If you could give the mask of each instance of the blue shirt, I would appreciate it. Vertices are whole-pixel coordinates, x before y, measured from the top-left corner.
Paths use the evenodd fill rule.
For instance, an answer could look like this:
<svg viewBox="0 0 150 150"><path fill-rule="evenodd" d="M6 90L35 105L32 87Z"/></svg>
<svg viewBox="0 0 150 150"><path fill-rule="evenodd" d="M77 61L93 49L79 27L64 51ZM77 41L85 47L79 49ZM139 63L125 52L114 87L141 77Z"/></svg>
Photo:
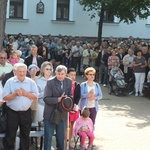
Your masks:
<svg viewBox="0 0 150 150"><path fill-rule="evenodd" d="M26 91L30 93L36 94L34 95L38 97L38 91L36 83L31 79L27 77L25 77L25 80L21 82L21 80L20 82L16 76L11 78L6 82L6 83L3 90L3 98L8 95L14 93L15 90L18 89L22 88ZM7 106L13 110L18 111L25 111L29 109L31 105L33 100L23 96L17 96L17 97L10 101L6 101Z"/></svg>
<svg viewBox="0 0 150 150"><path fill-rule="evenodd" d="M88 101L88 89L87 80L86 82L82 82L80 86L81 86L81 98L79 104L79 109L81 110L85 107L87 107ZM101 89L99 84L94 82L95 94L95 96L99 99L97 100L95 100L95 106L97 112L99 107L98 101L99 100L102 98L103 97Z"/></svg>

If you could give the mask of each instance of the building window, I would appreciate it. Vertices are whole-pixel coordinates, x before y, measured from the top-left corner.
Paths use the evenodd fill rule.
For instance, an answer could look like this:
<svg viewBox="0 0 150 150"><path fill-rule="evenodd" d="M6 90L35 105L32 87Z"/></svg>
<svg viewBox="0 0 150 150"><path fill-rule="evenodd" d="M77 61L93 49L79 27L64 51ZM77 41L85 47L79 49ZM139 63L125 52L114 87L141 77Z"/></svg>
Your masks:
<svg viewBox="0 0 150 150"><path fill-rule="evenodd" d="M23 0L10 0L9 14L9 18L23 18Z"/></svg>
<svg viewBox="0 0 150 150"><path fill-rule="evenodd" d="M114 17L111 12L111 10L107 11L105 11L104 14L104 20L103 21L107 23L113 23L114 21Z"/></svg>
<svg viewBox="0 0 150 150"><path fill-rule="evenodd" d="M56 16L57 20L69 20L69 0L57 0L57 16L56 14L57 18Z"/></svg>

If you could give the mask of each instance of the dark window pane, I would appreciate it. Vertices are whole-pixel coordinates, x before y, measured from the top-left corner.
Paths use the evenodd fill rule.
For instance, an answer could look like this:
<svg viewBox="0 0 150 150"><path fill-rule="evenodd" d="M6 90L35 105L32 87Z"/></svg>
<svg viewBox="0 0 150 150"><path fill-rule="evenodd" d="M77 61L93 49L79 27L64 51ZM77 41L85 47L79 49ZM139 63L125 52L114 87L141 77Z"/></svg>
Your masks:
<svg viewBox="0 0 150 150"><path fill-rule="evenodd" d="M114 21L114 17L111 12L112 11L105 11L104 14L104 22L113 22Z"/></svg>
<svg viewBox="0 0 150 150"><path fill-rule="evenodd" d="M10 0L10 4L9 17L12 18L23 18L23 0Z"/></svg>
<svg viewBox="0 0 150 150"><path fill-rule="evenodd" d="M69 20L69 0L58 0L57 3L57 20Z"/></svg>

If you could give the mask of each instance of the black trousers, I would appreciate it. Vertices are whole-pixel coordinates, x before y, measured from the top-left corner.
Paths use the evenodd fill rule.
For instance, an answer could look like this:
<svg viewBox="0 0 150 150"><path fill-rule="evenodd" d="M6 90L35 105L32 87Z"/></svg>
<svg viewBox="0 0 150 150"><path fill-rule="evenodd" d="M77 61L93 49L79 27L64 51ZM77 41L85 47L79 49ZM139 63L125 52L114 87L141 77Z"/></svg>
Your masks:
<svg viewBox="0 0 150 150"><path fill-rule="evenodd" d="M81 62L81 57L72 57L72 66L76 71L78 65L78 69L77 71L80 75Z"/></svg>
<svg viewBox="0 0 150 150"><path fill-rule="evenodd" d="M7 107L7 112L6 110L7 117L6 134L5 139L4 137L3 142L4 150L14 150L15 146L14 144L15 144L16 133L18 129L19 126L20 130L19 134L20 138L20 150L29 150L29 137L31 126L31 111L30 107L27 111L15 111Z"/></svg>
<svg viewBox="0 0 150 150"><path fill-rule="evenodd" d="M131 78L133 80L134 79L134 75L133 70L132 68L128 67L128 73L125 73L125 77L126 83L130 83L131 81L130 82Z"/></svg>

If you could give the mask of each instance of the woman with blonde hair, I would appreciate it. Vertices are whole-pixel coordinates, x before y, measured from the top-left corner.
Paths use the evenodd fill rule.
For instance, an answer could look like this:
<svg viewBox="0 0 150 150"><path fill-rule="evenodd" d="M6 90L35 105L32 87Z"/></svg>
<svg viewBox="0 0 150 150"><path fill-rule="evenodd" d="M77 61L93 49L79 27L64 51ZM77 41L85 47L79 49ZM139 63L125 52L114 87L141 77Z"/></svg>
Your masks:
<svg viewBox="0 0 150 150"><path fill-rule="evenodd" d="M81 110L85 107L87 107L88 108L90 112L90 116L89 116L93 122L94 125L95 123L95 121L98 110L98 99L99 101L102 97L102 92L99 84L95 82L94 82L96 71L93 67L88 67L85 71L84 73L86 78L87 78L87 81L81 83L81 97L79 105L79 109Z"/></svg>

